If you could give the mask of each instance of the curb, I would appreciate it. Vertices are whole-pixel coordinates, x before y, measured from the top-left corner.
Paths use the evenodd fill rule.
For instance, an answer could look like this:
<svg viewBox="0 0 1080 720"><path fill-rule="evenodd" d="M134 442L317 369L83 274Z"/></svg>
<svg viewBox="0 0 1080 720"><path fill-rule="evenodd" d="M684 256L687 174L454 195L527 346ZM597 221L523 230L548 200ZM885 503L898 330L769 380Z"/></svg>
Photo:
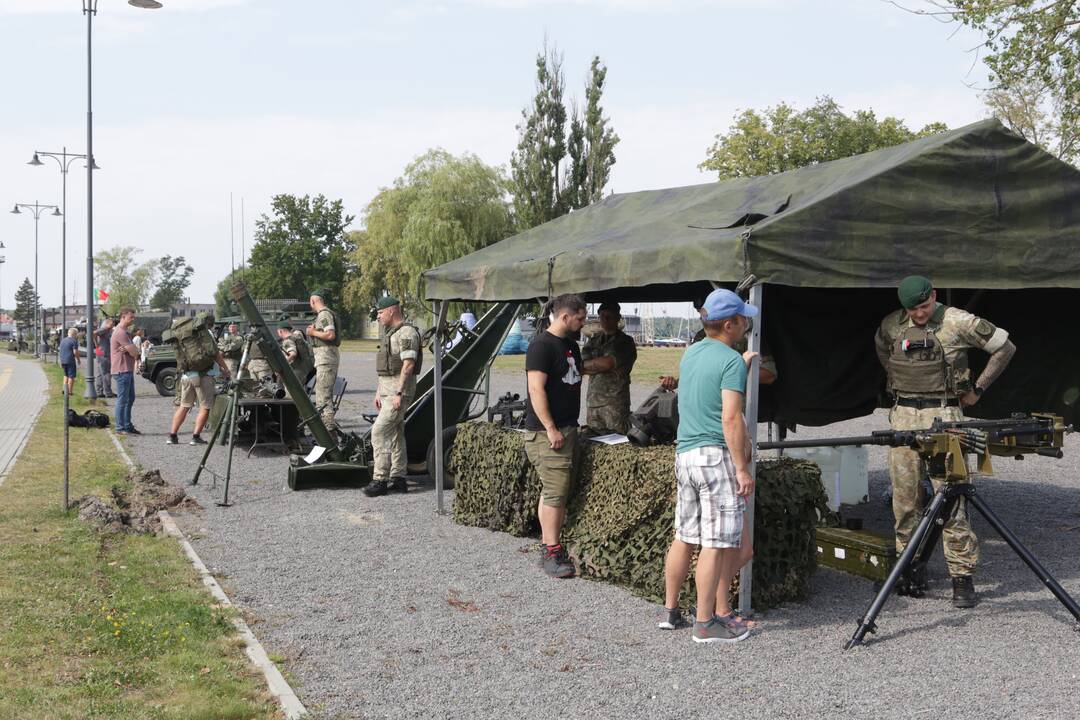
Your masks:
<svg viewBox="0 0 1080 720"><path fill-rule="evenodd" d="M276 666L269 658L264 648L244 620L238 614L231 621L245 641L245 651L249 659L263 674L270 692L279 703L287 720L297 720L308 714L306 709ZM167 510L160 510L158 515L165 533L176 539L214 598L221 604L228 607L235 607L176 524L174 519ZM111 429L107 431L118 451L130 469L135 470L135 465L114 433Z"/></svg>

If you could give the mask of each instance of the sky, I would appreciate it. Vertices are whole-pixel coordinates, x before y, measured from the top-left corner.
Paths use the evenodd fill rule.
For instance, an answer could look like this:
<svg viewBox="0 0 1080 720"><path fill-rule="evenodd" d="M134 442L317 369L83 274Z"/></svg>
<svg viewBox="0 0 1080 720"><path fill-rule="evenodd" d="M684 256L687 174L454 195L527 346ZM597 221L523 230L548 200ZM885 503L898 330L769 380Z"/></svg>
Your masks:
<svg viewBox="0 0 1080 720"><path fill-rule="evenodd" d="M879 0L326 0L314 3L273 0L164 0L161 10L134 9L123 0L100 0L92 31L94 154L101 171L94 174L94 250L130 244L141 249L141 260L181 254L196 268L188 294L194 302L211 302L215 286L252 243L255 221L278 192L339 197L360 228L363 209L381 188L391 185L411 160L432 147L475 154L488 164L507 166L517 141L516 123L533 93L535 57L546 39L563 54L568 94L582 98L589 62L597 54L609 68L603 104L620 139L609 189L620 192L712 182L715 176L697 170L716 134L725 131L738 111L788 102L802 109L829 94L848 111L867 108L902 119L914 130L936 120L955 128L988 116L978 96L987 74L977 55L978 36ZM34 150L86 152L87 24L78 0L0 0L0 66L7 69L0 108L0 209L17 203L62 203L59 166L26 166ZM31 216L0 212L0 306L11 309L18 283L34 276L34 222ZM77 160L67 177L67 296L85 298L87 172ZM45 305L61 303L61 221L46 214L39 220L38 282Z"/></svg>

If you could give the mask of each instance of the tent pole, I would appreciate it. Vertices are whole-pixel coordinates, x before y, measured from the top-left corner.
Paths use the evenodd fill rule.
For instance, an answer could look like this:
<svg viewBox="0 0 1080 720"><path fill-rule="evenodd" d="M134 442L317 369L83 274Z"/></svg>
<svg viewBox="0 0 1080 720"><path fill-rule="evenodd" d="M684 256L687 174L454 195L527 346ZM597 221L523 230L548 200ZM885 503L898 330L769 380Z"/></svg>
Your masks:
<svg viewBox="0 0 1080 720"><path fill-rule="evenodd" d="M748 433L748 440L752 449L749 471L756 481L757 434L759 399L760 395L759 380L760 359L755 359L749 370L745 411ZM750 290L750 303L760 309L749 338L749 350L760 353L764 314L763 303L763 284L755 284ZM752 612L752 560L740 571L739 612L748 617ZM754 538L754 494L747 498L744 520L746 532L752 543Z"/></svg>
<svg viewBox="0 0 1080 720"><path fill-rule="evenodd" d="M434 479L436 487L437 509L437 514L444 514L444 480L445 476L443 438L443 376L442 372L443 344L442 330L444 325L449 304L446 300L436 300L435 304L436 314L434 340L434 367L435 465Z"/></svg>

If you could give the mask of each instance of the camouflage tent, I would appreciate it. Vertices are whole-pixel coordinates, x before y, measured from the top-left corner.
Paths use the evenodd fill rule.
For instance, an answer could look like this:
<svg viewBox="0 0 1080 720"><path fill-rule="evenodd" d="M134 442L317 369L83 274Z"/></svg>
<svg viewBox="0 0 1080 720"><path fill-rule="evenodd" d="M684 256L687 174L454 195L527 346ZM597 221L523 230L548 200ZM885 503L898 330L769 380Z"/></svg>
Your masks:
<svg viewBox="0 0 1080 720"><path fill-rule="evenodd" d="M1008 329L1019 349L1012 366L977 409L990 416L1009 410L1054 409L1075 418L1080 392L1080 338L1062 328L1061 319L1080 305L1080 171L1040 150L992 119L891 148L771 176L617 195L424 273L427 298L445 300L528 300L569 291L626 301L687 300L709 288L708 281L732 283L753 272L766 286L765 342L777 359L781 380L763 398L762 417L815 425L868 413L877 403L884 379L872 348L873 331L883 315L898 306L893 288L901 277L914 272L930 276L952 304L969 309Z"/></svg>

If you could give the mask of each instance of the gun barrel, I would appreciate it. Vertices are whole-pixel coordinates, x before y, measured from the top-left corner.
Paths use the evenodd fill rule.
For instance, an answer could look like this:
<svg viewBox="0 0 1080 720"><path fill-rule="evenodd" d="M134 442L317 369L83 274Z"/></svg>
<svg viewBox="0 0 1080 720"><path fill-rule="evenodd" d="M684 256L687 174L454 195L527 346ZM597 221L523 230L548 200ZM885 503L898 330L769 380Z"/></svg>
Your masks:
<svg viewBox="0 0 1080 720"><path fill-rule="evenodd" d="M303 421L319 444L327 449L327 457L331 460L343 460L337 443L319 416L313 404L285 358L276 339L270 331L248 292L245 282L238 282L230 288L230 294L249 323L266 361L277 374L285 386Z"/></svg>
<svg viewBox="0 0 1080 720"><path fill-rule="evenodd" d="M861 436L837 438L828 438L805 440L781 441L769 441L757 443L757 447L762 450L825 447L834 447L876 445L901 446L909 444L906 437L901 438L895 433L887 431L867 436Z"/></svg>

